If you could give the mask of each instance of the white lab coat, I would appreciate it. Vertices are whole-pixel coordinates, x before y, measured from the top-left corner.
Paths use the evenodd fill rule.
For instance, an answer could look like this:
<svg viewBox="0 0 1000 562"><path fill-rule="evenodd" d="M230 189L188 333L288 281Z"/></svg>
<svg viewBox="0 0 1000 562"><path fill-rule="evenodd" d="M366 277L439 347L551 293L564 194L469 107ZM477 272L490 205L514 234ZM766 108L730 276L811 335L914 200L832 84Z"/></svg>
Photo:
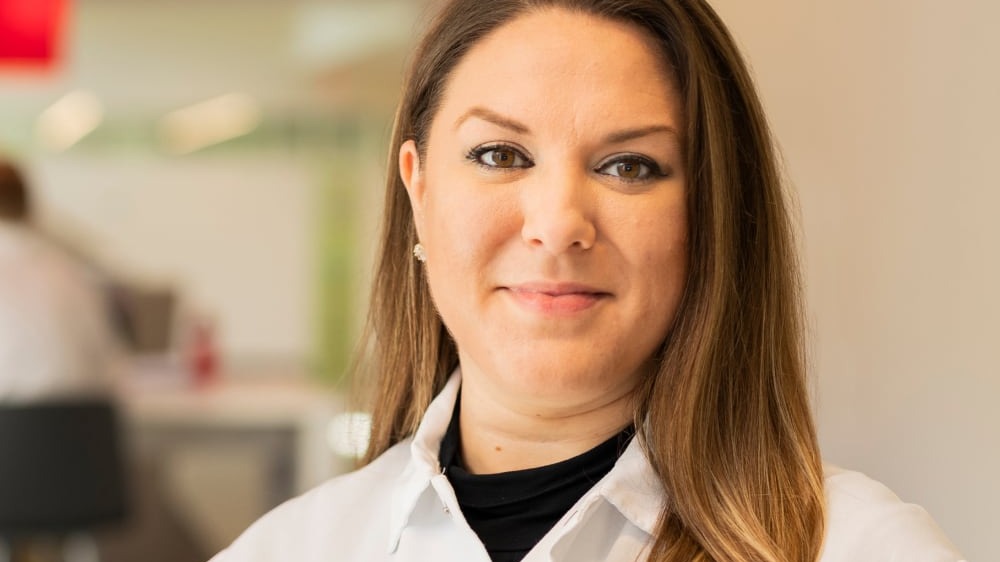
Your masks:
<svg viewBox="0 0 1000 562"><path fill-rule="evenodd" d="M24 226L0 221L0 401L7 403L36 401L75 396L104 396L114 392L117 351L103 302L94 282L82 266L52 244Z"/></svg>
<svg viewBox="0 0 1000 562"><path fill-rule="evenodd" d="M329 562L340 561L447 562L489 562L488 554L461 514L453 490L438 465L438 448L449 423L460 384L456 373L429 408L415 436L398 444L363 469L334 479L307 494L283 504L254 524L227 549L209 562ZM642 560L647 553L662 504L662 489L635 439L610 472L578 501L525 558L524 562L560 561L573 562ZM858 473L829 468L826 478L828 501L828 536L820 562L955 562L963 559L923 509L902 502L884 486Z"/></svg>

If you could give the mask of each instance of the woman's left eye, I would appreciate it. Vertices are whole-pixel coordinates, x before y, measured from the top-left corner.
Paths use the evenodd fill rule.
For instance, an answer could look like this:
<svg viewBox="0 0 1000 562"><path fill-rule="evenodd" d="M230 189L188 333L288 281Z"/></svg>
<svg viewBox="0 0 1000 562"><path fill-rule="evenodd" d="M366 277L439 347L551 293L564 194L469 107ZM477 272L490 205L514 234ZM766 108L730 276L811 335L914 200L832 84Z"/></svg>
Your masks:
<svg viewBox="0 0 1000 562"><path fill-rule="evenodd" d="M658 165L648 158L633 155L627 156L617 157L598 166L595 171L602 174L620 178L625 181L643 181L658 177L664 176Z"/></svg>

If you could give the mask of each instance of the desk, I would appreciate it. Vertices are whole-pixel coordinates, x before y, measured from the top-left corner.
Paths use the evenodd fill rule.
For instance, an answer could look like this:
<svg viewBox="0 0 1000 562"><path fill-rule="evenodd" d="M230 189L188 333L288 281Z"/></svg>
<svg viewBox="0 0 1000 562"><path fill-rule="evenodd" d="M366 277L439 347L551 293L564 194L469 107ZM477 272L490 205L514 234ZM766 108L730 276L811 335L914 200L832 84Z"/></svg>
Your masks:
<svg viewBox="0 0 1000 562"><path fill-rule="evenodd" d="M228 375L205 387L194 387L170 372L137 372L124 389L126 416L132 431L132 441L135 451L160 473L158 480L169 505L191 523L190 531L209 553L227 545L246 526L270 508L350 468L352 460L336 456L328 444L330 421L343 410L343 400L337 393L299 374L278 372L264 375Z"/></svg>

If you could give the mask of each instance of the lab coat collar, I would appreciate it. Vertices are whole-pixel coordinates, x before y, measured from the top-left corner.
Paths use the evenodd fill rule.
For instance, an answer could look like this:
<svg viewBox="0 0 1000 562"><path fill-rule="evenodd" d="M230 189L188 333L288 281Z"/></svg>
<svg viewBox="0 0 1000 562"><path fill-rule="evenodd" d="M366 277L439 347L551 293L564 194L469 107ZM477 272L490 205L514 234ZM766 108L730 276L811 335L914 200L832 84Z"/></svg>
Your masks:
<svg viewBox="0 0 1000 562"><path fill-rule="evenodd" d="M438 450L451 418L461 383L460 371L456 369L442 390L429 406L409 445L410 451L410 459L395 485L390 516L390 535L389 553L394 552L414 510L421 495L427 490L433 477L442 472L438 459Z"/></svg>
<svg viewBox="0 0 1000 562"><path fill-rule="evenodd" d="M419 499L431 485L431 479L443 472L438 460L440 445L451 419L461 383L461 370L456 369L441 392L430 404L409 445L411 458L395 485L391 515L391 526L389 552L394 552L416 506ZM585 498L596 493L613 506L631 523L648 534L653 535L664 504L663 489L637 438L633 439L613 468L585 497L580 503L588 512L596 503Z"/></svg>
<svg viewBox="0 0 1000 562"><path fill-rule="evenodd" d="M660 516L665 504L665 495L662 485L648 460L638 437L634 437L611 471L598 483L597 489L601 496L611 504L627 519L634 525L650 535L654 535Z"/></svg>

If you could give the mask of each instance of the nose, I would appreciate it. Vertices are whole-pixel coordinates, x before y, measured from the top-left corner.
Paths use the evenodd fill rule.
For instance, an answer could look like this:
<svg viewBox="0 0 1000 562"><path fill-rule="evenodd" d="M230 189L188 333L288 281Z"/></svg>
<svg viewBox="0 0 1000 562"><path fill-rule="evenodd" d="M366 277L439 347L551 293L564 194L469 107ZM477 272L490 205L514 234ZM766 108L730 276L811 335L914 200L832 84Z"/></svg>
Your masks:
<svg viewBox="0 0 1000 562"><path fill-rule="evenodd" d="M581 175L560 171L524 186L522 197L522 209L523 215L522 238L529 246L541 248L554 255L573 250L587 250L593 247L597 232L593 214L593 206L586 178Z"/></svg>

